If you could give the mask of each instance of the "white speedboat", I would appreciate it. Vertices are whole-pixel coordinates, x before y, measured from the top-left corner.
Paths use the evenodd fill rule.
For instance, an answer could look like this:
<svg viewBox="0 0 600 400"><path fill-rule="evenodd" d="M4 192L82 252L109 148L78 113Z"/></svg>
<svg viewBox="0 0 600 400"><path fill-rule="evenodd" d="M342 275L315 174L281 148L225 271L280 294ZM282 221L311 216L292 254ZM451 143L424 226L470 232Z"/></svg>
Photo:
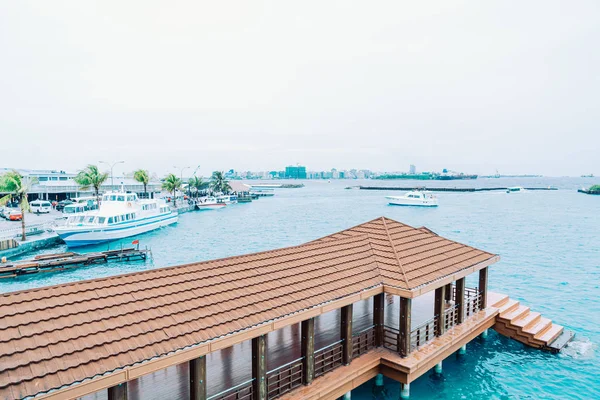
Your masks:
<svg viewBox="0 0 600 400"><path fill-rule="evenodd" d="M218 203L233 204L237 203L237 195L221 195L216 198Z"/></svg>
<svg viewBox="0 0 600 400"><path fill-rule="evenodd" d="M162 200L155 199L145 200L139 200L136 193L118 192L109 192L103 195L101 204L99 209L84 212L69 216L65 224L54 229L68 247L73 247L103 243L140 234L178 222L178 213L174 211Z"/></svg>
<svg viewBox="0 0 600 400"><path fill-rule="evenodd" d="M226 206L226 202L220 202L214 197L204 197L197 200L196 205L196 209L199 210L209 210L220 209Z"/></svg>
<svg viewBox="0 0 600 400"><path fill-rule="evenodd" d="M507 188L507 193L515 193L522 192L526 191L526 189L522 187L518 186L516 187L511 187Z"/></svg>
<svg viewBox="0 0 600 400"><path fill-rule="evenodd" d="M388 199L390 205L411 206L436 207L438 206L438 202L437 198L427 191L419 191L415 190L407 193L402 196L386 196L386 199Z"/></svg>

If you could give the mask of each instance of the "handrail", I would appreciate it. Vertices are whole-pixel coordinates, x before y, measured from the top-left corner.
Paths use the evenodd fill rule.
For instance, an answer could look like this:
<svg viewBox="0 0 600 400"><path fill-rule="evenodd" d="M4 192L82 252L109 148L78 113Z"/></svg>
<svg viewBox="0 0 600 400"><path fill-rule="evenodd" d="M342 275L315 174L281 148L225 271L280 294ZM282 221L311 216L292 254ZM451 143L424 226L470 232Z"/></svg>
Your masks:
<svg viewBox="0 0 600 400"><path fill-rule="evenodd" d="M299 357L301 358L296 359L285 364L275 368L269 371L267 371L267 375L289 366L300 361L304 359L304 357Z"/></svg>
<svg viewBox="0 0 600 400"><path fill-rule="evenodd" d="M251 379L246 381L228 389L222 391L207 398L207 400L211 400L218 397L242 387L247 385L255 380L255 377Z"/></svg>
<svg viewBox="0 0 600 400"><path fill-rule="evenodd" d="M424 322L413 329L411 331L411 335L417 331L436 321L437 317L438 316L434 316L434 317Z"/></svg>
<svg viewBox="0 0 600 400"><path fill-rule="evenodd" d="M314 351L314 353L316 353L325 350L329 348L337 345L345 341L343 339L323 347L319 349Z"/></svg>
<svg viewBox="0 0 600 400"><path fill-rule="evenodd" d="M372 325L360 331L352 334L353 337L361 335L361 334L370 330L376 327L376 325Z"/></svg>
<svg viewBox="0 0 600 400"><path fill-rule="evenodd" d="M389 329L390 331L394 331L399 333L399 329L393 327L388 325L384 325L384 329Z"/></svg>

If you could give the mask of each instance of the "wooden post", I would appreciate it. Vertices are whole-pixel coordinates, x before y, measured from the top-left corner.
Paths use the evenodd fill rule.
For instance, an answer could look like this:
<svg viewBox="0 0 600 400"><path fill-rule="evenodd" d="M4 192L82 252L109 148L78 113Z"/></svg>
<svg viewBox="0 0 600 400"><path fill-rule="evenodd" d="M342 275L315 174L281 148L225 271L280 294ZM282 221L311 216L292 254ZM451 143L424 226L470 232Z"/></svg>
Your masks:
<svg viewBox="0 0 600 400"><path fill-rule="evenodd" d="M351 362L353 349L352 342L352 330L353 310L353 306L354 305L350 304L341 308L341 340L343 340L342 345L342 361L344 365L348 365Z"/></svg>
<svg viewBox="0 0 600 400"><path fill-rule="evenodd" d="M479 271L479 290L481 294L480 309L482 310L486 308L487 306L487 295L488 273L488 267L484 268Z"/></svg>
<svg viewBox="0 0 600 400"><path fill-rule="evenodd" d="M206 359L205 355L200 357L189 361L190 392L190 400L206 400L207 397L206 392Z"/></svg>
<svg viewBox="0 0 600 400"><path fill-rule="evenodd" d="M253 398L257 400L267 400L267 382L266 371L267 373L266 364L266 344L265 335L260 336L252 339L252 376L254 380L252 381L253 389Z"/></svg>
<svg viewBox="0 0 600 400"><path fill-rule="evenodd" d="M445 300L448 302L452 300L452 296L453 292L452 287L453 286L452 283L450 283L445 286Z"/></svg>
<svg viewBox="0 0 600 400"><path fill-rule="evenodd" d="M399 325L398 346L398 350L401 356L406 357L410 353L411 339L411 313L412 299L408 298L404 298L400 297L400 318Z"/></svg>
<svg viewBox="0 0 600 400"><path fill-rule="evenodd" d="M445 331L445 292L446 286L439 287L435 291L435 304L434 315L438 317L438 320L436 336L441 336Z"/></svg>
<svg viewBox="0 0 600 400"><path fill-rule="evenodd" d="M456 304L458 307L457 312L458 310L458 324L464 323L465 315L465 279L464 277L456 281Z"/></svg>
<svg viewBox="0 0 600 400"><path fill-rule="evenodd" d="M127 389L127 382L125 382L118 385L111 387L108 388L108 400L127 400L128 396Z"/></svg>
<svg viewBox="0 0 600 400"><path fill-rule="evenodd" d="M306 385L310 384L314 378L314 317L301 322L301 354L303 358L302 363L302 372L303 384Z"/></svg>
<svg viewBox="0 0 600 400"><path fill-rule="evenodd" d="M384 309L385 305L384 300L385 293L381 293L373 296L373 318L374 332L375 346L379 347L383 346L384 340Z"/></svg>

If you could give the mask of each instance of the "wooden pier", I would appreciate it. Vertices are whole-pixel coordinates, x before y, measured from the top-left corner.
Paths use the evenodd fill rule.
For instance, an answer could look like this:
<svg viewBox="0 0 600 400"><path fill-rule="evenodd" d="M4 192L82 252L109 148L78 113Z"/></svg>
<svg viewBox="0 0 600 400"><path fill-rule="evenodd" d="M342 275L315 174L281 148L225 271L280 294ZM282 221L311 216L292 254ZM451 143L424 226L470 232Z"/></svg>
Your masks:
<svg viewBox="0 0 600 400"><path fill-rule="evenodd" d="M408 398L411 382L431 370L442 371L442 361L455 352L465 355L467 343L500 323L516 324L529 311L504 297L488 293L488 268L500 259L497 255L446 239L424 228L415 228L383 217L305 244L264 252L0 295L0 338L0 398L89 399L127 400L175 398L201 400L335 399L375 376L382 383L384 375L401 383L402 397ZM547 325L532 333L534 341L553 346L558 339L562 347L569 337L559 336L560 326ZM467 276L478 279L478 287L466 288Z"/></svg>
<svg viewBox="0 0 600 400"><path fill-rule="evenodd" d="M22 275L26 275L44 272L51 272L65 270L93 264L104 263L111 261L128 261L145 260L150 252L148 249L124 248L121 249L82 254L71 252L42 255L37 256L33 259L13 262L0 263L0 278L12 278Z"/></svg>

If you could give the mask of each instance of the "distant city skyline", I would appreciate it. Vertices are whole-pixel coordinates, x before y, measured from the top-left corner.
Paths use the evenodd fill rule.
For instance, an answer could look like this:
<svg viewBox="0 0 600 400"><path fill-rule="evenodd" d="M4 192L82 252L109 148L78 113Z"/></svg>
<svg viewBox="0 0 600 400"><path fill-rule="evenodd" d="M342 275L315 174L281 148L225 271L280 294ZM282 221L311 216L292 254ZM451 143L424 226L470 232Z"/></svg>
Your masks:
<svg viewBox="0 0 600 400"><path fill-rule="evenodd" d="M382 2L378 4L304 1L301 5L285 1L181 2L177 7L161 2L77 3L59 0L46 3L23 1L5 3L0 18L0 124L2 165L22 168L79 170L91 162L126 160L120 171L144 168L163 176L175 165L201 165L200 174L227 169L265 171L299 163L312 170L364 168L376 171L405 171L411 163L421 170L440 171L445 168L475 174L541 174L549 176L600 174L600 103L596 100L600 89L600 52L593 51L600 39L600 15L597 2L584 0L565 8L563 3L535 0L519 4L518 12L504 2Z"/></svg>

